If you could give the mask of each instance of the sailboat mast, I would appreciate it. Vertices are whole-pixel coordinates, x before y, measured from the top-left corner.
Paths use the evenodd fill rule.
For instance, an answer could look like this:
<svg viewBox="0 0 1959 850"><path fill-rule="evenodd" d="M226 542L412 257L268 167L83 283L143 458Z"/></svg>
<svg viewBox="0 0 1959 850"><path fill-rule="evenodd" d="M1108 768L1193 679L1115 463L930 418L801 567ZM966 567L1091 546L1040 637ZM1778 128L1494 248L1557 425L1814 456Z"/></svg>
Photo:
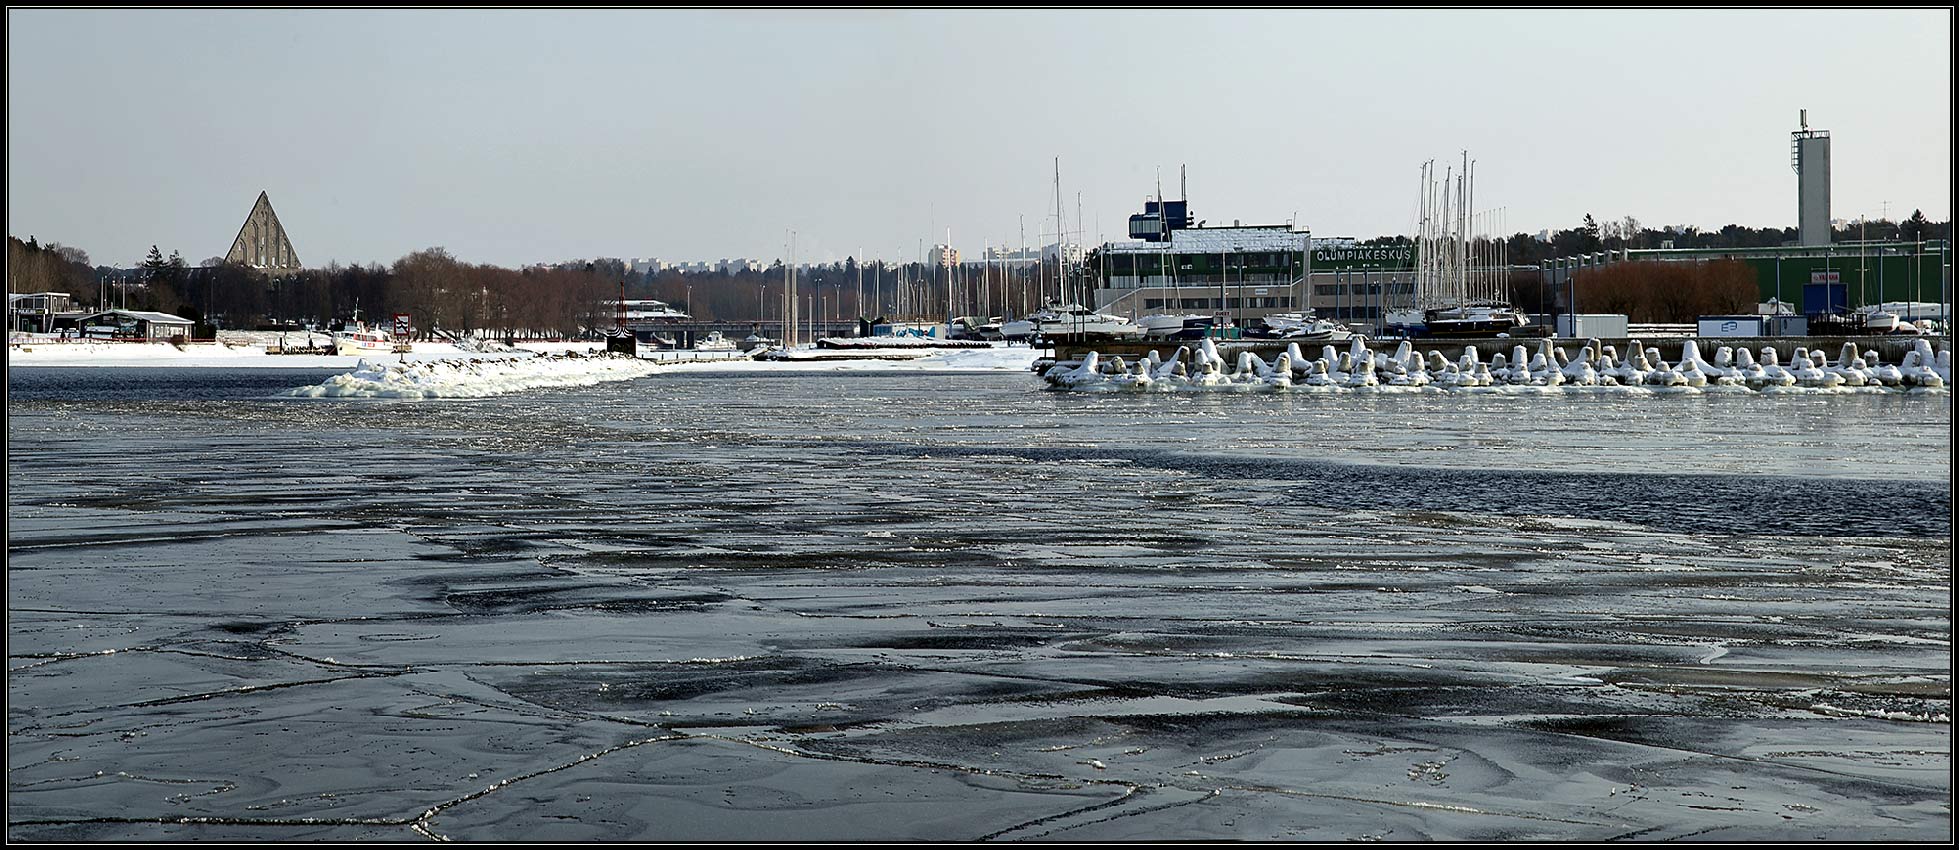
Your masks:
<svg viewBox="0 0 1959 850"><path fill-rule="evenodd" d="M1429 180L1428 175L1428 163L1424 162L1420 169L1421 180L1418 190L1418 222L1414 238L1416 254L1415 287L1415 305L1419 308L1427 306L1429 285L1427 268L1432 252L1427 245Z"/></svg>
<svg viewBox="0 0 1959 850"><path fill-rule="evenodd" d="M789 290L791 305L791 339L789 343L792 347L800 341L800 304L796 271L795 233L792 229L790 250L789 277Z"/></svg>
<svg viewBox="0 0 1959 850"><path fill-rule="evenodd" d="M1057 242L1056 246L1057 262L1057 272L1063 305L1075 303L1070 297L1068 276L1064 258L1062 231L1065 231L1065 215L1063 211L1057 156L1055 160L1055 173L1054 178L1057 218ZM1076 318L1078 324L1081 317L1071 312Z"/></svg>
<svg viewBox="0 0 1959 850"><path fill-rule="evenodd" d="M1473 179L1470 191L1472 208L1471 219L1471 289L1473 301L1482 301L1486 281L1487 263L1483 233L1485 226L1485 217L1481 211L1475 211L1473 207Z"/></svg>
<svg viewBox="0 0 1959 850"><path fill-rule="evenodd" d="M784 278L781 290L777 297L779 314L778 319L778 341L785 344L787 339L786 335L787 263L787 242L785 233L785 253L780 261L783 267Z"/></svg>
<svg viewBox="0 0 1959 850"><path fill-rule="evenodd" d="M1454 300L1457 296L1453 291L1455 287L1454 266L1456 262L1455 223L1452 207L1455 178L1452 166L1445 168L1445 176L1440 188L1442 205L1441 218L1441 237L1445 246L1439 280L1438 295L1446 301Z"/></svg>
<svg viewBox="0 0 1959 850"><path fill-rule="evenodd" d="M1468 159L1466 150L1462 152L1464 170L1458 177L1457 189L1458 195L1457 214L1458 218L1457 243L1459 256L1458 275L1458 299L1465 303L1468 299L1469 249L1469 235L1470 225L1468 205Z"/></svg>

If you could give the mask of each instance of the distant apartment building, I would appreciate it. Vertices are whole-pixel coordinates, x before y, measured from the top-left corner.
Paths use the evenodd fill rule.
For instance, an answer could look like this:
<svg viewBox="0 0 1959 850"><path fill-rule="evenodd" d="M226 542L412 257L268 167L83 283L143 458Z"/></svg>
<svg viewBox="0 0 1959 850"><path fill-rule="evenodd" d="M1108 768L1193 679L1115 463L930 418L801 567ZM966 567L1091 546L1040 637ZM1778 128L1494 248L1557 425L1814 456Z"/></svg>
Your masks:
<svg viewBox="0 0 1959 850"><path fill-rule="evenodd" d="M1010 249L1003 247L990 247L985 250L984 256L987 262L1008 264L1033 263L1039 259L1040 254L1039 250L1028 248Z"/></svg>
<svg viewBox="0 0 1959 850"><path fill-rule="evenodd" d="M1041 259L1046 260L1053 259L1059 253L1067 263L1079 263L1083 261L1086 255L1086 250L1083 245L1076 243L1057 243L1044 246L1041 250Z"/></svg>
<svg viewBox="0 0 1959 850"><path fill-rule="evenodd" d="M947 268L958 265L960 261L960 256L958 250L948 245L940 244L935 244L929 254L929 263L936 268Z"/></svg>
<svg viewBox="0 0 1959 850"><path fill-rule="evenodd" d="M987 247L983 254L983 260L987 263L1011 265L1031 264L1041 261L1052 261L1058 250L1071 262L1081 262L1087 256L1087 249L1082 245L1073 243L1063 245L1049 244L1040 248L1025 248ZM954 262L962 262L961 258L955 253ZM934 252L932 259L936 263L939 256ZM968 258L965 262L974 262Z"/></svg>
<svg viewBox="0 0 1959 850"><path fill-rule="evenodd" d="M657 274L666 269L668 265L657 258L632 258L627 269L634 274Z"/></svg>

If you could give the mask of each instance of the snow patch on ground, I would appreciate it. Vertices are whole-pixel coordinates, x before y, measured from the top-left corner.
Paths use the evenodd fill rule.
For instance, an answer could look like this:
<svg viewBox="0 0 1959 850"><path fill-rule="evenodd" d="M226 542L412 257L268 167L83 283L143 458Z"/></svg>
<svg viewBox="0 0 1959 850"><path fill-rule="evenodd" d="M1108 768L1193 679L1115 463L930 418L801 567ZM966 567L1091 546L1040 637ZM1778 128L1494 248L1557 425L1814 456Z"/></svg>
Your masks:
<svg viewBox="0 0 1959 850"><path fill-rule="evenodd" d="M9 347L9 365L56 367L143 367L357 369L363 355L267 355L264 342L278 337L275 333L240 334L220 343L193 343L180 347L164 343L110 342L45 342ZM946 372L1029 371L1036 358L1050 354L1048 350L1023 347L999 347L982 349L951 350L919 357L916 350L897 352L910 359L898 360L875 359L878 352L865 352L862 359L793 360L772 362L752 361L729 354L726 360L677 364L693 370L743 372L935 371ZM585 355L605 353L603 341L519 342L514 348L483 340L470 352L449 343L416 342L408 355L372 354L364 356L371 362L406 360L410 364L470 358L484 360L519 359L542 355ZM641 354L654 360L689 357L693 352L655 352L649 349ZM295 332L287 337L296 346L304 343L307 334ZM326 334L313 334L313 344L325 344Z"/></svg>
<svg viewBox="0 0 1959 850"><path fill-rule="evenodd" d="M537 388L579 386L644 377L660 370L655 363L623 356L574 356L485 359L458 358L405 364L362 359L353 371L330 378L320 384L290 390L289 396L310 398L395 398L399 399L478 398Z"/></svg>
<svg viewBox="0 0 1959 850"><path fill-rule="evenodd" d="M353 367L362 357L321 354L285 355L267 354L262 343L188 343L181 347L162 342L117 342L97 341L36 343L9 347L8 360L10 366L74 367L283 368L325 369ZM416 343L406 358L410 363L455 357L464 353L449 343ZM296 345L304 338L304 334L293 334L291 338ZM315 334L314 341L319 342L325 335Z"/></svg>

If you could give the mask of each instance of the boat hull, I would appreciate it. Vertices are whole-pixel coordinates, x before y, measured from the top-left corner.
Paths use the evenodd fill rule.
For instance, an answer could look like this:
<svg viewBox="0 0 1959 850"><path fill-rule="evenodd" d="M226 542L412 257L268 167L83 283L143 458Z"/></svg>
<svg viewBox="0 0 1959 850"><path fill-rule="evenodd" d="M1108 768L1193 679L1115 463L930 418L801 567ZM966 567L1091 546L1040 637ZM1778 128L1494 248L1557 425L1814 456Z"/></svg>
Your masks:
<svg viewBox="0 0 1959 850"><path fill-rule="evenodd" d="M335 351L342 356L358 356L390 353L394 350L392 343L350 339L338 336L335 340Z"/></svg>

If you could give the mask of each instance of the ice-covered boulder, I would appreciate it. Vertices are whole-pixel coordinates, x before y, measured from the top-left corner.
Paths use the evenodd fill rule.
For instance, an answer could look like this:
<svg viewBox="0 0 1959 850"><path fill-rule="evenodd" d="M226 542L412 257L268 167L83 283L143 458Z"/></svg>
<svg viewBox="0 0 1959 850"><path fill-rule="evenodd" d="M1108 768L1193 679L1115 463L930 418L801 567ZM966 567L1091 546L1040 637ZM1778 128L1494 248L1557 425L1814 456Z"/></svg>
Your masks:
<svg viewBox="0 0 1959 850"><path fill-rule="evenodd" d="M1321 387L1331 387L1339 383L1329 374L1328 363L1324 358L1310 362L1305 382L1308 386Z"/></svg>

